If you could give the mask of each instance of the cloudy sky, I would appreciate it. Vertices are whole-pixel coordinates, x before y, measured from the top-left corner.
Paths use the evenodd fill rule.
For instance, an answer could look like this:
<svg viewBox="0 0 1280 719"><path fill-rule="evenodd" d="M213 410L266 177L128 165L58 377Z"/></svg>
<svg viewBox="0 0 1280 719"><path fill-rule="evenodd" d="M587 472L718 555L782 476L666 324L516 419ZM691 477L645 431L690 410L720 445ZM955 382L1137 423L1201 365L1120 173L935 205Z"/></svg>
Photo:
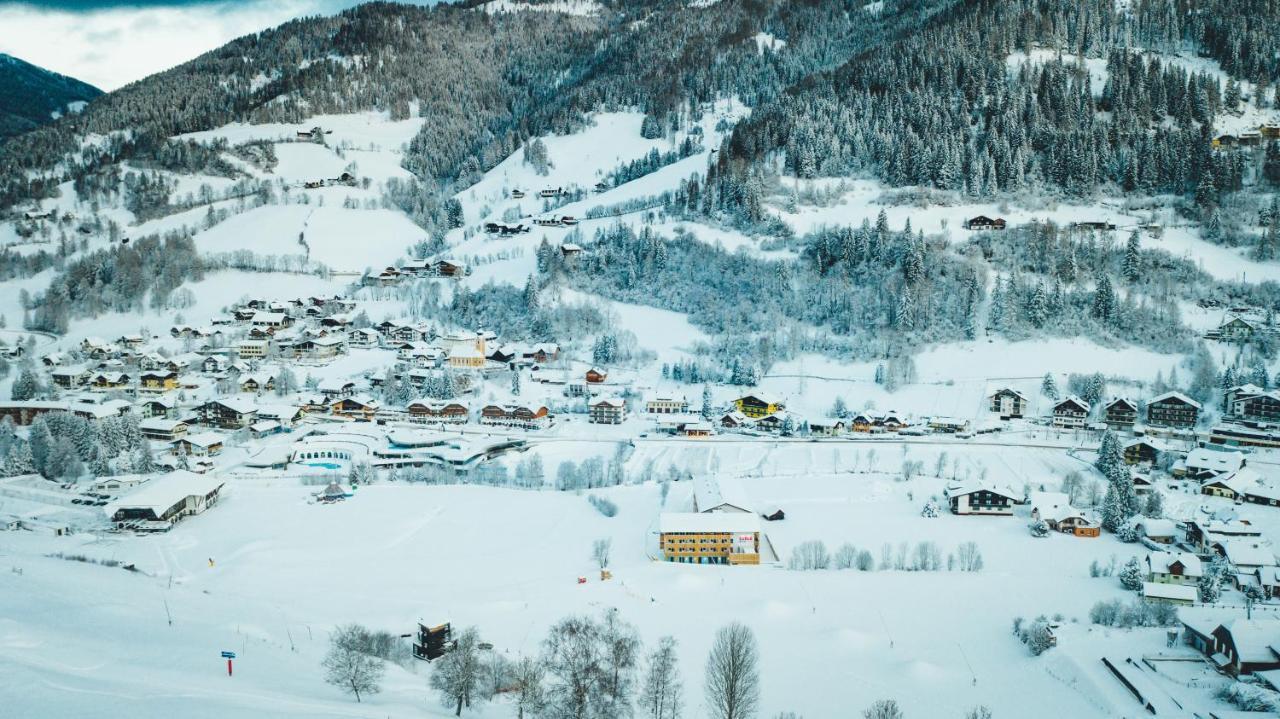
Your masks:
<svg viewBox="0 0 1280 719"><path fill-rule="evenodd" d="M29 62L88 82L108 91L192 58L240 36L264 29L298 16L333 13L356 4L360 0L38 0L0 0L0 51Z"/></svg>

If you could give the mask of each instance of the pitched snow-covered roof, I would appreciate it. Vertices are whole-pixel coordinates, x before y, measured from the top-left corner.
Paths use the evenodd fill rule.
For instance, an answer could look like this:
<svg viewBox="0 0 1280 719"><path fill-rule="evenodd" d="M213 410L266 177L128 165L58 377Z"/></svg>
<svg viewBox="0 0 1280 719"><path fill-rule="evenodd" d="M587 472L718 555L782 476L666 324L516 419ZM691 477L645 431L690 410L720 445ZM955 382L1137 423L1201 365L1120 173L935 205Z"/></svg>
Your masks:
<svg viewBox="0 0 1280 719"><path fill-rule="evenodd" d="M1257 541L1244 539L1233 539L1222 542L1222 550L1224 555L1229 562L1237 567L1249 567L1276 566L1277 562L1273 549L1268 545Z"/></svg>
<svg viewBox="0 0 1280 719"><path fill-rule="evenodd" d="M759 531L760 521L754 513L721 513L661 513L659 520L659 531L663 533L679 532L684 533L753 533Z"/></svg>
<svg viewBox="0 0 1280 719"><path fill-rule="evenodd" d="M1185 465L1189 470L1202 471L1212 471L1222 473L1234 472L1243 466L1245 459L1242 452L1227 450L1218 450L1201 447L1193 450L1187 456Z"/></svg>
<svg viewBox="0 0 1280 719"><path fill-rule="evenodd" d="M981 491L987 491L1017 501L1022 497L1007 485L983 480L967 480L952 483L945 488L946 496L953 497L966 495Z"/></svg>
<svg viewBox="0 0 1280 719"><path fill-rule="evenodd" d="M1033 513L1037 513L1040 519L1046 521L1056 521L1074 516L1081 516L1081 512L1072 507L1068 495L1060 492L1050 492L1036 491L1030 493L1030 502Z"/></svg>
<svg viewBox="0 0 1280 719"><path fill-rule="evenodd" d="M1280 621L1273 619L1256 619L1236 618L1223 623L1221 628L1229 634L1235 647L1237 661L1241 663L1271 663L1277 661L1276 654L1271 647L1280 644Z"/></svg>
<svg viewBox="0 0 1280 719"><path fill-rule="evenodd" d="M752 513L751 503L741 482L737 477L718 477L710 475L699 475L694 477L694 496L695 508L700 514L720 510L736 510L740 512Z"/></svg>
<svg viewBox="0 0 1280 719"><path fill-rule="evenodd" d="M1180 401L1201 410L1202 406L1199 402L1178 391L1168 391L1150 400L1147 405L1155 404L1163 401L1172 400Z"/></svg>
<svg viewBox="0 0 1280 719"><path fill-rule="evenodd" d="M193 446L201 447L206 449L215 445L223 443L223 437L216 433L206 432L189 434L176 441L180 443L187 443Z"/></svg>
<svg viewBox="0 0 1280 719"><path fill-rule="evenodd" d="M1203 564L1197 555L1187 552L1152 552L1147 555L1147 562L1149 570L1154 573L1167 574L1171 573L1170 567L1175 563L1181 563L1183 568L1181 574L1190 577L1199 577L1203 575Z"/></svg>

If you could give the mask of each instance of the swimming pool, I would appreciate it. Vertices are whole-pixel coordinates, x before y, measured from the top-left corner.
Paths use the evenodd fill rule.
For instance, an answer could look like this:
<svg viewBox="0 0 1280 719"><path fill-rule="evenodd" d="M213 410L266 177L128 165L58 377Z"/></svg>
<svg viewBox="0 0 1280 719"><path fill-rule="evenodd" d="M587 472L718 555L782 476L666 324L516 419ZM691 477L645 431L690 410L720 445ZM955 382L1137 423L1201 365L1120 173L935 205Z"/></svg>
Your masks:
<svg viewBox="0 0 1280 719"><path fill-rule="evenodd" d="M326 462L305 462L304 466L314 467L332 470L337 470L341 469L341 465L336 463Z"/></svg>

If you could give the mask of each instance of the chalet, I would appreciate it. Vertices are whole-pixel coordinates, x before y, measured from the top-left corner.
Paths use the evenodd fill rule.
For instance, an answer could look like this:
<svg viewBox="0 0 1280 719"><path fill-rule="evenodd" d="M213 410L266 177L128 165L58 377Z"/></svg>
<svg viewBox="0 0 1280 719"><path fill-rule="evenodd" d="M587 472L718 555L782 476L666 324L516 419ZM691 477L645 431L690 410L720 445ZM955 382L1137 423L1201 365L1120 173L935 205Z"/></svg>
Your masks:
<svg viewBox="0 0 1280 719"><path fill-rule="evenodd" d="M683 398L678 399L666 397L658 397L647 401L645 407L646 413L651 414L683 414L689 412L689 402Z"/></svg>
<svg viewBox="0 0 1280 719"><path fill-rule="evenodd" d="M308 338L296 342L293 346L294 353L298 358L315 359L326 359L338 356L346 353L346 339L334 333L326 336Z"/></svg>
<svg viewBox="0 0 1280 719"><path fill-rule="evenodd" d="M140 334L125 334L116 340L117 344L133 348L141 347L147 340Z"/></svg>
<svg viewBox="0 0 1280 719"><path fill-rule="evenodd" d="M226 429L238 429L247 427L257 420L257 409L253 402L246 399L213 399L195 409L196 415L200 424Z"/></svg>
<svg viewBox="0 0 1280 719"><path fill-rule="evenodd" d="M1167 451L1167 447L1159 440L1144 437L1133 439L1124 445L1123 452L1126 463L1131 465L1142 464L1155 464L1158 460L1161 453Z"/></svg>
<svg viewBox="0 0 1280 719"><path fill-rule="evenodd" d="M1239 316L1232 316L1224 321L1217 329L1215 334L1217 339L1224 341L1239 342L1247 342L1259 334L1261 328L1259 323L1247 318Z"/></svg>
<svg viewBox="0 0 1280 719"><path fill-rule="evenodd" d="M966 220L963 225L965 229L973 231L1002 230L1006 229L1007 225L1007 221L1003 218L994 218L980 215Z"/></svg>
<svg viewBox="0 0 1280 719"><path fill-rule="evenodd" d="M1201 486L1201 494L1222 497L1236 501L1269 506L1280 506L1280 489L1274 483L1251 467L1244 467L1234 472L1215 477L1204 482Z"/></svg>
<svg viewBox="0 0 1280 719"><path fill-rule="evenodd" d="M1272 647L1280 647L1280 622L1273 619L1255 619L1236 618L1218 626L1212 633L1215 651L1209 658L1218 669L1232 676L1250 675L1259 672L1280 669L1280 657Z"/></svg>
<svg viewBox="0 0 1280 719"><path fill-rule="evenodd" d="M438 259L431 266L431 276L441 278L460 278L470 274L470 270L465 264L443 259Z"/></svg>
<svg viewBox="0 0 1280 719"><path fill-rule="evenodd" d="M590 384L598 384L605 383L608 377L607 370L594 367L591 367L585 374L585 381Z"/></svg>
<svg viewBox="0 0 1280 719"><path fill-rule="evenodd" d="M997 413L1002 419L1017 418L1023 417L1027 412L1029 403L1026 395L1017 390L1009 388L1001 388L990 396L990 409L993 413Z"/></svg>
<svg viewBox="0 0 1280 719"><path fill-rule="evenodd" d="M558 359L560 354L560 349L558 345L554 343L539 343L530 348L522 354L521 360L541 365Z"/></svg>
<svg viewBox="0 0 1280 719"><path fill-rule="evenodd" d="M564 189L560 187L554 188L544 188L538 193L540 198L557 198L565 194Z"/></svg>
<svg viewBox="0 0 1280 719"><path fill-rule="evenodd" d="M527 225L519 224L512 225L501 223L489 222L484 225L484 231L488 234L495 234L501 236L507 236L525 233L529 233L530 229Z"/></svg>
<svg viewBox="0 0 1280 719"><path fill-rule="evenodd" d="M1167 545L1174 544L1178 538L1177 524L1171 519L1158 519L1139 516L1130 521L1140 537L1152 543Z"/></svg>
<svg viewBox="0 0 1280 719"><path fill-rule="evenodd" d="M379 347L381 340L381 335L373 329L367 328L353 328L348 331L347 336L347 345L351 347L366 349Z"/></svg>
<svg viewBox="0 0 1280 719"><path fill-rule="evenodd" d="M526 194L525 192L519 189L512 189L510 193L511 198L516 199L521 199L525 198Z"/></svg>
<svg viewBox="0 0 1280 719"><path fill-rule="evenodd" d="M89 380L89 387L94 390L99 391L105 391L125 389L131 385L131 379L129 375L121 372L105 372L96 374Z"/></svg>
<svg viewBox="0 0 1280 719"><path fill-rule="evenodd" d="M1112 429L1127 430L1132 429L1136 422L1138 411L1137 403L1125 397L1119 397L1106 404L1103 409L1105 423Z"/></svg>
<svg viewBox="0 0 1280 719"><path fill-rule="evenodd" d="M267 329L274 329L287 328L293 324L293 319L284 312L273 312L255 311L250 320L250 326Z"/></svg>
<svg viewBox="0 0 1280 719"><path fill-rule="evenodd" d="M22 345L18 344L11 346L6 345L0 342L0 357L11 359L19 359L24 355L25 349Z"/></svg>
<svg viewBox="0 0 1280 719"><path fill-rule="evenodd" d="M1201 560L1196 554L1188 552L1168 552L1160 551L1148 553L1145 561L1147 572L1147 580L1154 583L1169 584L1196 585L1203 576L1203 568Z"/></svg>
<svg viewBox="0 0 1280 719"><path fill-rule="evenodd" d="M1031 517L1035 520L1044 521L1050 530L1076 536L1091 537L1100 536L1100 524L1092 517L1072 506L1067 494L1055 492L1031 492L1030 501L1032 506Z"/></svg>
<svg viewBox="0 0 1280 719"><path fill-rule="evenodd" d="M1147 424L1151 426L1179 428L1190 428L1195 426L1201 407L1199 403L1183 394L1175 391L1170 391L1151 400L1147 405Z"/></svg>
<svg viewBox="0 0 1280 719"><path fill-rule="evenodd" d="M1239 145L1245 147L1255 147L1262 144L1262 134L1256 130L1242 131L1238 136Z"/></svg>
<svg viewBox="0 0 1280 719"><path fill-rule="evenodd" d="M177 410L177 399L171 395L161 395L142 400L135 405L134 413L143 418L160 417L170 418Z"/></svg>
<svg viewBox="0 0 1280 719"><path fill-rule="evenodd" d="M258 406L258 420L276 421L284 429L290 429L305 417L306 413L301 407L291 404L267 404Z"/></svg>
<svg viewBox="0 0 1280 719"><path fill-rule="evenodd" d="M702 421L680 423L677 428L677 433L684 437L693 438L700 438L712 436L714 433L714 428L711 423Z"/></svg>
<svg viewBox="0 0 1280 719"><path fill-rule="evenodd" d="M383 287L399 284L406 276L397 268L388 266L378 274L368 280L368 283Z"/></svg>
<svg viewBox="0 0 1280 719"><path fill-rule="evenodd" d="M1191 451L1183 462L1184 473L1188 478L1202 481L1233 473L1245 466L1246 462L1245 456L1242 452L1201 447Z"/></svg>
<svg viewBox="0 0 1280 719"><path fill-rule="evenodd" d="M627 409L625 400L615 397L604 397L592 401L589 406L589 422L597 424L621 424L626 420Z"/></svg>
<svg viewBox="0 0 1280 719"><path fill-rule="evenodd" d="M411 421L417 423L439 423L462 424L469 420L470 411L467 406L457 402L422 400L418 400L408 405L407 410Z"/></svg>
<svg viewBox="0 0 1280 719"><path fill-rule="evenodd" d="M275 376L268 372L258 372L239 376L238 380L241 392L250 393L267 392L274 391L276 385L275 380Z"/></svg>
<svg viewBox="0 0 1280 719"><path fill-rule="evenodd" d="M1258 128L1260 135L1265 138L1272 139L1280 139L1280 123L1274 122L1270 122L1262 125Z"/></svg>
<svg viewBox="0 0 1280 719"><path fill-rule="evenodd" d="M220 454L223 448L223 440L221 436L215 433L205 432L193 434L185 434L174 441L172 445L172 450L175 455L183 456L208 457Z"/></svg>
<svg viewBox="0 0 1280 719"><path fill-rule="evenodd" d="M661 513L659 520L659 541L665 561L672 562L704 564L757 565L760 561L760 536L759 519L755 514L734 512L696 513Z"/></svg>
<svg viewBox="0 0 1280 719"><path fill-rule="evenodd" d="M775 414L785 408L785 403L773 397L761 394L752 394L743 396L733 401L735 406L739 412L752 419L758 419Z"/></svg>
<svg viewBox="0 0 1280 719"><path fill-rule="evenodd" d="M1052 423L1054 427L1076 429L1085 427L1090 410L1090 404L1074 395L1070 395L1054 405Z"/></svg>
<svg viewBox="0 0 1280 719"><path fill-rule="evenodd" d="M1229 397L1228 412L1232 417L1253 422L1280 423L1280 391L1273 390L1247 394L1242 393L1235 395L1234 400Z"/></svg>
<svg viewBox="0 0 1280 719"><path fill-rule="evenodd" d="M351 396L355 390L355 383L349 380L337 379L326 379L319 383L317 388L324 397L330 400Z"/></svg>
<svg viewBox="0 0 1280 719"><path fill-rule="evenodd" d="M41 364L45 367L57 367L66 364L70 359L69 355L63 352L54 351L46 354L41 357Z"/></svg>
<svg viewBox="0 0 1280 719"><path fill-rule="evenodd" d="M80 366L75 367L61 367L53 370L50 375L54 385L64 388L72 388L84 385L88 382L91 376L91 372L87 368Z"/></svg>
<svg viewBox="0 0 1280 719"><path fill-rule="evenodd" d="M1129 467L1128 470L1131 481L1133 485L1135 494L1143 495L1148 493L1153 489L1154 485L1150 474L1142 471L1136 467Z"/></svg>
<svg viewBox="0 0 1280 719"><path fill-rule="evenodd" d="M139 522L160 522L172 524L185 517L201 513L216 503L224 483L222 478L214 476L204 476L182 470L178 470L149 480L138 489L123 497L107 504L103 511L120 528Z"/></svg>
<svg viewBox="0 0 1280 719"><path fill-rule="evenodd" d="M701 513L741 513L750 514L754 513L753 505L739 479L731 476L700 475L693 477L693 489L694 511Z"/></svg>
<svg viewBox="0 0 1280 719"><path fill-rule="evenodd" d="M559 216L559 222L566 226L573 226L578 224L579 220L575 217L566 215Z"/></svg>
<svg viewBox="0 0 1280 719"><path fill-rule="evenodd" d="M140 388L147 391L156 392L162 392L177 388L179 383L178 378L178 373L173 371L163 370L157 371L144 372L140 376Z"/></svg>
<svg viewBox="0 0 1280 719"><path fill-rule="evenodd" d="M480 423L498 426L507 426L526 429L540 429L550 423L550 415L548 409L541 405L487 405L481 410Z"/></svg>
<svg viewBox="0 0 1280 719"><path fill-rule="evenodd" d="M1113 231L1117 228L1115 224L1107 221L1092 220L1088 221L1071 222L1071 227L1076 229L1098 231Z"/></svg>
<svg viewBox="0 0 1280 719"><path fill-rule="evenodd" d="M232 362L226 355L210 355L201 362L201 371L208 374L214 374L226 371Z"/></svg>
<svg viewBox="0 0 1280 719"><path fill-rule="evenodd" d="M740 429L750 427L754 425L754 421L741 412L734 410L721 415L717 420L717 424L722 427L728 429Z"/></svg>
<svg viewBox="0 0 1280 719"><path fill-rule="evenodd" d="M1013 515L1013 504L1019 500L1009 488L975 481L954 484L947 487L945 492L952 514L963 515L969 514L1009 516Z"/></svg>
<svg viewBox="0 0 1280 719"><path fill-rule="evenodd" d="M510 345L503 345L490 348L485 356L486 361L508 366L509 367L513 366L515 360L519 357L520 351L516 346Z"/></svg>
<svg viewBox="0 0 1280 719"><path fill-rule="evenodd" d="M1195 519L1188 523L1187 542L1202 555L1214 551L1220 551L1229 542L1242 539L1260 541L1262 536L1261 530L1245 520L1236 519L1230 520L1204 520Z"/></svg>
<svg viewBox="0 0 1280 719"><path fill-rule="evenodd" d="M150 439L171 442L186 434L189 428L187 424L181 420L169 419L161 417L153 417L139 421L139 429L143 437Z"/></svg>
<svg viewBox="0 0 1280 719"><path fill-rule="evenodd" d="M354 419L358 421L371 421L379 410L381 405L375 400L365 395L342 397L331 404L330 408L333 415Z"/></svg>
<svg viewBox="0 0 1280 719"><path fill-rule="evenodd" d="M569 261L582 255L586 251L583 247L574 243L563 243L560 248L561 249L562 257Z"/></svg>
<svg viewBox="0 0 1280 719"><path fill-rule="evenodd" d="M1255 573L1258 568L1277 566L1277 561L1273 549L1260 537L1250 539L1232 539L1222 542L1217 548L1230 566L1238 573Z"/></svg>

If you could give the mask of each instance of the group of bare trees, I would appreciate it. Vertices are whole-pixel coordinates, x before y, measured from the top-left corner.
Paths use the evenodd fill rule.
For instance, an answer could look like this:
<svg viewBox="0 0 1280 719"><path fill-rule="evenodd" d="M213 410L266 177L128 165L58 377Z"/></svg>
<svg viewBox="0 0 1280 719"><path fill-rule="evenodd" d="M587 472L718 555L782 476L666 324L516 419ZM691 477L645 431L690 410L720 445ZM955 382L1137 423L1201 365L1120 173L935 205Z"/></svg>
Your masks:
<svg viewBox="0 0 1280 719"><path fill-rule="evenodd" d="M636 628L621 617L614 608L597 617L586 615L565 617L550 628L538 655L513 659L481 641L477 628L462 629L450 651L432 663L429 685L455 715L502 695L520 719L610 719L638 716L648 719L681 719L686 707L676 639L665 635L646 653ZM753 631L742 623L731 623L718 630L704 670L705 715L714 719L751 719L757 716L760 695L759 652ZM334 629L322 666L326 681L359 700L380 691L387 660L401 659L393 636L350 624Z"/></svg>

